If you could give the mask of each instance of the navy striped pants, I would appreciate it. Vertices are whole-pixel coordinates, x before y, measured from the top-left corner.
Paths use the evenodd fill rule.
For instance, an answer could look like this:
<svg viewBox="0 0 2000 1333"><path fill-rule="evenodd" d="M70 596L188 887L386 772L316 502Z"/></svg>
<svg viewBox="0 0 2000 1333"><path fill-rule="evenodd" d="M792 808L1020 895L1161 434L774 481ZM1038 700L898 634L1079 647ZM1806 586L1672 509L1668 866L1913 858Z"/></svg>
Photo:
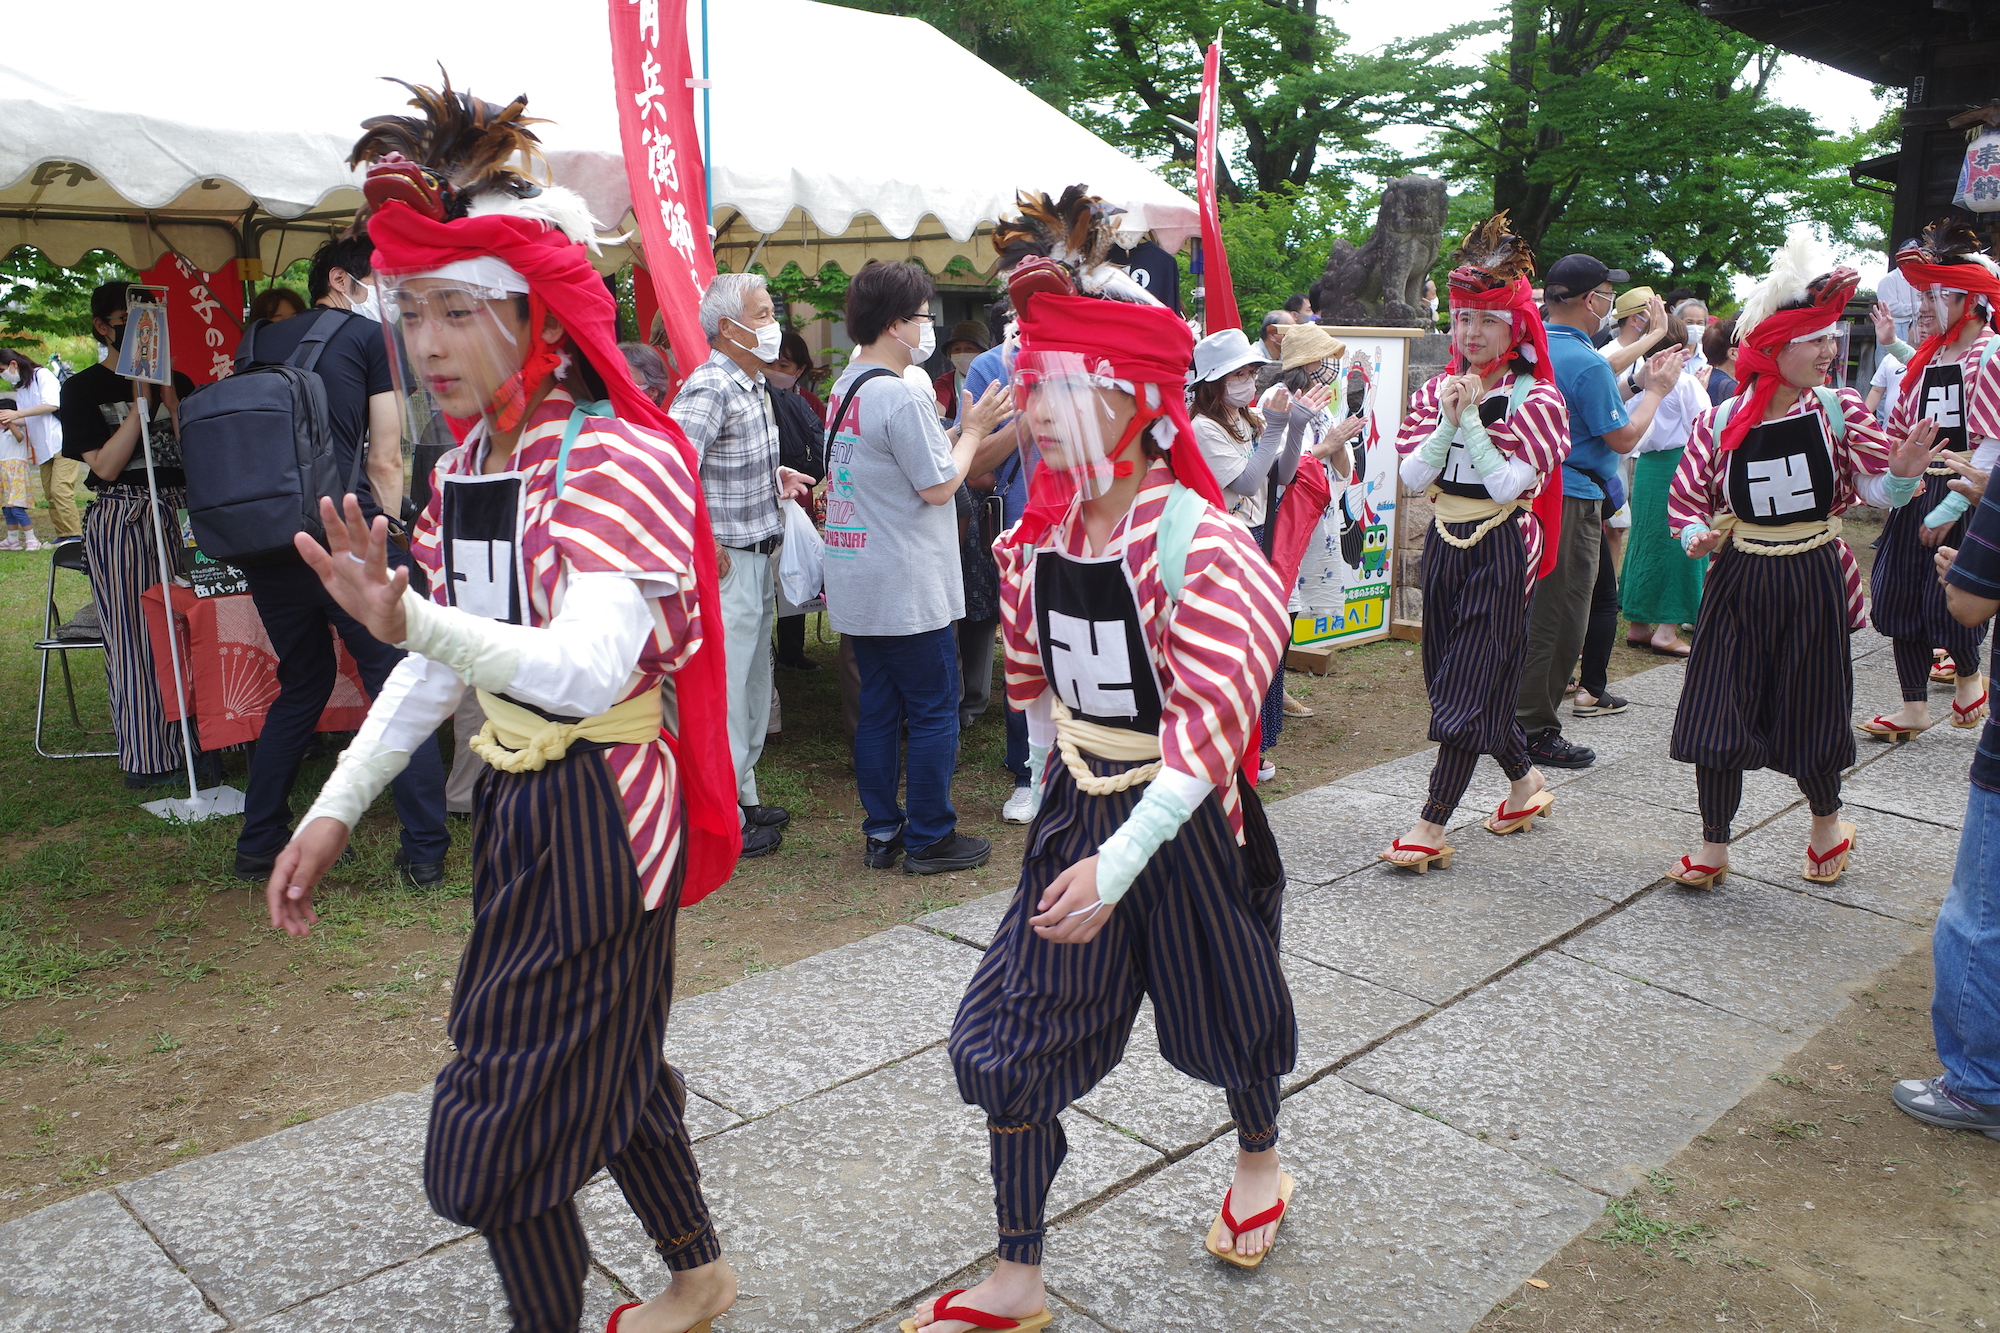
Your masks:
<svg viewBox="0 0 2000 1333"><path fill-rule="evenodd" d="M659 909L645 911L615 779L599 753L575 751L537 773L482 772L473 797L474 923L457 978L449 1031L458 1053L438 1076L425 1159L425 1188L437 1213L485 1234L518 1330L574 1332L580 1316L588 1252L571 1196L601 1168L608 1169L670 1268L685 1270L719 1258L683 1117L685 1089L662 1055L672 989L678 874Z"/></svg>
<svg viewBox="0 0 2000 1333"><path fill-rule="evenodd" d="M1067 1151L1058 1113L1101 1081L1120 1062L1143 998L1152 998L1162 1056L1180 1071L1224 1089L1243 1149L1262 1152L1277 1143L1278 1079L1296 1064L1295 1014L1278 955L1284 875L1260 802L1246 782L1238 784L1246 841L1240 848L1215 793L1146 866L1097 938L1085 945L1047 943L1028 924L1043 891L1063 870L1090 856L1125 821L1144 789L1101 797L1083 795L1058 760L1041 810L1032 825L1017 895L963 998L949 1043L962 1098L987 1110L1001 1259L1040 1264L1046 1194ZM1109 775L1133 766L1086 757L1092 771Z"/></svg>
<svg viewBox="0 0 2000 1333"><path fill-rule="evenodd" d="M1744 769L1772 768L1794 777L1817 815L1838 810L1841 775L1856 759L1851 719L1853 686L1845 580L1836 546L1828 545L1796 555L1746 555L1730 544L1715 557L1709 570L1671 740L1671 757L1697 766L1697 792L1707 841L1727 842Z"/></svg>
<svg viewBox="0 0 2000 1333"><path fill-rule="evenodd" d="M1950 613L1934 565L1935 548L1925 546L1917 539L1926 515L1949 494L1947 478L1926 476L1924 487L1909 503L1890 511L1879 542L1870 580L1871 621L1877 631L1895 641L1895 660L1902 696L1906 702L1928 700L1932 648L1950 651L1959 677L1978 677L1987 626L1963 627ZM1967 522L1962 518L1949 529L1941 545L1961 546Z"/></svg>
<svg viewBox="0 0 2000 1333"><path fill-rule="evenodd" d="M1463 795L1481 753L1491 753L1511 781L1524 777L1531 768L1515 707L1525 658L1528 611L1524 547L1516 519L1503 523L1468 550L1437 539L1425 542L1421 569L1425 630L1422 641L1422 661L1431 710L1429 738L1440 745L1421 819L1441 825L1447 823ZM1454 536L1468 536L1476 523L1447 525Z"/></svg>
<svg viewBox="0 0 2000 1333"><path fill-rule="evenodd" d="M159 582L158 552L150 512L150 499L143 488L120 485L101 490L85 512L83 536L92 592L100 611L105 641L109 699L121 771L134 774L153 774L180 767L184 763L179 724L166 721L150 645L142 595ZM165 515L172 515L186 503L184 490L162 487L159 498ZM176 523L170 518L165 522L169 542L176 540ZM184 641L180 647L185 664L188 647Z"/></svg>

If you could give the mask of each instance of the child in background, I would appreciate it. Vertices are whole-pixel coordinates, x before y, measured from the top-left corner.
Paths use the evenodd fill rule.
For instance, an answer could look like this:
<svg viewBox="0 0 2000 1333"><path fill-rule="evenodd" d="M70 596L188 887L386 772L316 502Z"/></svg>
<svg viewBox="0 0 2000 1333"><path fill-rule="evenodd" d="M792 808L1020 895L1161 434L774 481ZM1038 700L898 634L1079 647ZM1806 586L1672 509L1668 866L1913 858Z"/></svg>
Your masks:
<svg viewBox="0 0 2000 1333"><path fill-rule="evenodd" d="M15 422L0 433L0 511L7 529L5 538L0 540L0 550L35 551L42 549L33 527L30 515L30 475L33 464L33 451L23 426ZM0 409L14 410L17 404L13 398L0 398Z"/></svg>

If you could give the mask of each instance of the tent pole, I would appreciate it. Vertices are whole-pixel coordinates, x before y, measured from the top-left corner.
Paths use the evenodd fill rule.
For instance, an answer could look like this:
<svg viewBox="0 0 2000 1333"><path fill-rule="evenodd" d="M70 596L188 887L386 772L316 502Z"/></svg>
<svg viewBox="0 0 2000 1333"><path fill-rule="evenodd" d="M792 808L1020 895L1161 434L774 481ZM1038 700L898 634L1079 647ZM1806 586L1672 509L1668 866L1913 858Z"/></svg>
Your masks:
<svg viewBox="0 0 2000 1333"><path fill-rule="evenodd" d="M178 708L180 715L182 745L189 783L189 800L191 805L199 798L191 738L192 722L182 673L180 647L171 595L173 586L171 566L168 559L150 439L149 402L145 388L141 384L134 410L140 415L141 442L145 458L151 513L162 592L162 601Z"/></svg>
<svg viewBox="0 0 2000 1333"><path fill-rule="evenodd" d="M701 0L701 13L703 105L704 204L712 211L713 207L712 172L712 90L710 65L708 0Z"/></svg>

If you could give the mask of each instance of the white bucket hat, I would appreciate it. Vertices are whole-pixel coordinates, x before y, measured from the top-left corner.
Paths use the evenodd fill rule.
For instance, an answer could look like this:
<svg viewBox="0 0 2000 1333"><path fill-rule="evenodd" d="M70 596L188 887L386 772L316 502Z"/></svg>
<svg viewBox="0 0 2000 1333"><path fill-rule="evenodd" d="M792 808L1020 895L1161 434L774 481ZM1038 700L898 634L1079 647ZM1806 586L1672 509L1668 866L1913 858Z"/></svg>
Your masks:
<svg viewBox="0 0 2000 1333"><path fill-rule="evenodd" d="M1219 331L1204 338L1195 345L1193 363L1188 382L1192 384L1219 379L1245 366L1267 364L1271 359L1238 328Z"/></svg>

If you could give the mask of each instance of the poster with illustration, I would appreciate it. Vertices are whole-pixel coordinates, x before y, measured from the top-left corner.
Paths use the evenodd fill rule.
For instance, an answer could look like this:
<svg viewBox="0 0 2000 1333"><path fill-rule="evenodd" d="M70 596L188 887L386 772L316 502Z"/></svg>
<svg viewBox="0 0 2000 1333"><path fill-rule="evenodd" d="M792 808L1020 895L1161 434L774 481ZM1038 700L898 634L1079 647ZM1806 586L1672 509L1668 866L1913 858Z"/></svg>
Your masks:
<svg viewBox="0 0 2000 1333"><path fill-rule="evenodd" d="M1406 397L1408 337L1421 335L1421 330L1329 328L1346 346L1336 393L1319 429L1330 429L1348 416L1359 416L1365 424L1351 446L1352 468L1345 478L1328 469L1331 497L1291 595L1294 645L1347 646L1387 636L1394 567L1398 459L1393 445Z"/></svg>
<svg viewBox="0 0 2000 1333"><path fill-rule="evenodd" d="M165 288L134 285L128 288L127 324L116 373L124 378L165 385L171 380L171 365L167 328L167 309L163 301Z"/></svg>

